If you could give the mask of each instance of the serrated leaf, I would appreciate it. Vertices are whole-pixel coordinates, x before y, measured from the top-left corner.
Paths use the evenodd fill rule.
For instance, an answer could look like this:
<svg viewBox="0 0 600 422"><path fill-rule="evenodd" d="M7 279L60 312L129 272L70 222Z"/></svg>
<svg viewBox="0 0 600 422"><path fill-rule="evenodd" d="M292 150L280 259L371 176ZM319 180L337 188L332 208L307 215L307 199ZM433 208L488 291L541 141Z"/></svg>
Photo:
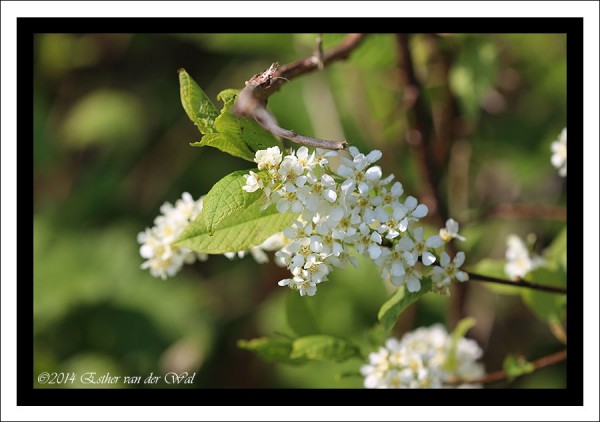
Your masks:
<svg viewBox="0 0 600 422"><path fill-rule="evenodd" d="M278 142L272 134L264 129L253 120L237 116L231 112L239 91L232 89L228 89L219 93L216 99L225 102L220 114L215 121L215 126L218 132L226 135L228 140L237 144L243 144L248 147L251 151L263 150L273 146L279 146Z"/></svg>
<svg viewBox="0 0 600 422"><path fill-rule="evenodd" d="M382 324L385 330L389 332L396 323L399 316L405 309L425 294L431 291L432 285L430 278L424 278L421 282L421 288L418 292L412 293L407 290L405 286L400 287L381 307L378 313L378 319Z"/></svg>
<svg viewBox="0 0 600 422"><path fill-rule="evenodd" d="M353 357L360 356L359 350L357 346L347 340L326 335L313 335L297 338L292 343L292 351L290 355L291 359L306 359L310 360L327 361L341 362Z"/></svg>
<svg viewBox="0 0 600 422"><path fill-rule="evenodd" d="M201 141L190 144L196 147L208 146L213 147L233 156L241 158L247 161L254 162L254 155L247 146L243 143L236 142L235 139L231 139L227 134L217 133L211 133L203 136Z"/></svg>
<svg viewBox="0 0 600 422"><path fill-rule="evenodd" d="M204 198L202 214L209 234L213 233L224 219L233 214L239 213L246 209L252 204L261 199L263 195L262 191L258 191L250 193L243 190L242 187L245 186L245 179L243 176L249 172L248 170L238 170L224 177L214 185Z"/></svg>
<svg viewBox="0 0 600 422"><path fill-rule="evenodd" d="M287 322L290 327L297 335L303 336L321 333L313 312L308 303L310 296L301 296L295 291L290 291L288 294L286 309Z"/></svg>
<svg viewBox="0 0 600 422"><path fill-rule="evenodd" d="M451 339L451 345L450 349L448 353L448 357L445 365L447 369L451 372L455 370L456 362L456 352L459 341L463 338L472 327L476 325L476 320L472 317L467 317L459 321L452 334Z"/></svg>
<svg viewBox="0 0 600 422"><path fill-rule="evenodd" d="M523 375L531 373L535 371L533 364L527 361L522 357L516 357L512 354L506 355L503 365L503 370L506 372L508 381L511 381Z"/></svg>
<svg viewBox="0 0 600 422"><path fill-rule="evenodd" d="M176 242L180 246L202 253L211 254L221 254L226 252L246 250L261 243L272 235L279 232L292 223L296 215L288 213L280 214L273 205L264 210L260 209L261 201L256 201L243 211L230 215L219 222L219 227L210 235L202 213L193 221L187 227Z"/></svg>
<svg viewBox="0 0 600 422"><path fill-rule="evenodd" d="M508 279L504 269L506 264L506 260L497 260L486 258L473 265L468 268L469 271L475 273L487 276ZM519 295L523 289L517 286L513 287L508 285L493 283L480 283L488 289L498 294L509 295Z"/></svg>
<svg viewBox="0 0 600 422"><path fill-rule="evenodd" d="M183 107L191 121L196 125L202 134L215 133L215 120L219 114L216 108L200 87L190 76L184 69L179 69L180 96Z"/></svg>
<svg viewBox="0 0 600 422"><path fill-rule="evenodd" d="M292 351L292 341L288 339L275 339L263 337L250 340L240 340L236 343L239 348L251 351L257 354L261 358L268 362L274 362L292 364L299 364L305 362L305 359L297 358L291 358L290 355Z"/></svg>
<svg viewBox="0 0 600 422"><path fill-rule="evenodd" d="M566 295L541 291L533 289L522 289L521 294L523 301L532 312L539 318L544 321L553 322L562 320L566 306ZM546 268L538 268L526 275L525 279L538 284L557 287L566 287L566 273L560 268L553 270Z"/></svg>

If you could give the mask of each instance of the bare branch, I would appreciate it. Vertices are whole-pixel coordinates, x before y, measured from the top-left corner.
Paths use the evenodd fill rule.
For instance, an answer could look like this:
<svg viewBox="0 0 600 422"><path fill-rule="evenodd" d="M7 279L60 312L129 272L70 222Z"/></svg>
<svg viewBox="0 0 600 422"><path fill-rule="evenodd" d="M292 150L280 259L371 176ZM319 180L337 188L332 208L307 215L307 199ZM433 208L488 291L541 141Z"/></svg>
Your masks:
<svg viewBox="0 0 600 422"><path fill-rule="evenodd" d="M487 215L488 217L511 218L521 218L542 219L566 221L566 207L543 205L521 204L503 204L491 210Z"/></svg>
<svg viewBox="0 0 600 422"><path fill-rule="evenodd" d="M278 126L273 116L263 107L259 107L254 110L252 116L256 122L265 129L276 135L301 144L326 149L337 150L346 149L349 144L345 141L341 141L323 140L302 135L296 133Z"/></svg>
<svg viewBox="0 0 600 422"><path fill-rule="evenodd" d="M461 379L457 378L451 379L448 383L449 385L472 384L486 384L501 381L508 379L508 375L503 369L498 371L492 372L478 378L466 379ZM566 360L567 355L567 351L563 350L536 360L531 363L536 370L556 364Z"/></svg>
<svg viewBox="0 0 600 422"><path fill-rule="evenodd" d="M317 139L298 134L292 131L279 127L274 118L266 108L266 104L268 97L277 91L279 87L289 80L319 68L320 64L325 65L335 61L347 58L352 51L359 45L366 35L362 34L349 34L340 45L324 53L312 56L280 67L275 62L265 71L252 77L246 84L245 88L239 94L234 110L237 115L255 119L262 127L276 135L304 145L314 146L326 149L338 150L347 148L348 144L346 141L334 141Z"/></svg>
<svg viewBox="0 0 600 422"><path fill-rule="evenodd" d="M567 290L564 288L559 287L542 285L525 281L521 279L515 280L510 280L478 274L466 271L469 276L470 280L475 281L487 282L508 285L516 287L521 287L544 291L553 293L566 294Z"/></svg>
<svg viewBox="0 0 600 422"><path fill-rule="evenodd" d="M447 218L441 204L441 197L437 188L438 175L436 167L429 149L429 145L431 141L433 124L431 114L428 110L423 97L423 89L416 75L410 50L408 34L398 33L396 37L398 50L398 68L405 95L405 101L408 111L409 128L407 132L407 142L412 146L415 153L417 168L421 176L423 195L422 200L428 207L436 223L441 226Z"/></svg>

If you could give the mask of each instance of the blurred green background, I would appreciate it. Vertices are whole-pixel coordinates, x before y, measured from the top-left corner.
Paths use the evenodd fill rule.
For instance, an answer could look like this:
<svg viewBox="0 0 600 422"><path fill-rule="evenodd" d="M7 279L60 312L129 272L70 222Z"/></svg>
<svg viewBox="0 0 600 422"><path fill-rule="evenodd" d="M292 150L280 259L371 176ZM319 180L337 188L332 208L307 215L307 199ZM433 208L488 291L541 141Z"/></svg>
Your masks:
<svg viewBox="0 0 600 422"><path fill-rule="evenodd" d="M290 332L285 319L285 301L291 291L276 284L287 272L271 263L262 267L249 258L232 263L222 256L211 256L208 261L185 267L175 278L163 281L142 270L136 235L152 223L163 201L174 202L184 190L198 198L227 173L253 165L210 148L189 147L200 136L180 104L177 69L184 67L216 104L216 94L226 88L243 88L244 82L276 61L283 64L314 53L316 34L37 34L34 41L34 371L142 376L187 371L196 374L192 387L362 387L361 377L338 377L342 373L356 371L362 362L356 360L340 365L323 363L294 367L263 363L257 356L236 347L236 340ZM549 244L565 223L560 220L497 218L487 212L500 204L519 203L566 206L566 186L550 163L550 145L566 124L566 36L559 34L444 34L439 36L416 35L410 40L417 72L438 117L448 82L457 99L459 112L453 129L455 141L440 183L451 215L462 223L468 242L461 244L472 264L485 257L503 259L507 233L536 234L538 251ZM420 187L410 147L405 141L406 121L397 69L397 54L394 35L370 35L348 60L289 82L268 101L282 127L324 139L345 139L362 150L381 149L384 174L394 173L409 193L418 196ZM546 324L533 316L516 295L499 295L482 284L470 283L466 311L477 318L478 326L470 333L484 347L487 371L500 369L506 353L521 354L532 360L563 348ZM358 271L336 271L314 298L306 298L317 313L323 333L352 338L369 352L378 309L391 291L372 264L363 261ZM449 299L428 294L404 314L395 329L396 336L415 327L447 320ZM495 387L566 387L565 364ZM441 65L434 44L453 60L449 72ZM337 44L343 35L324 34L324 48ZM110 387L128 387L121 382Z"/></svg>

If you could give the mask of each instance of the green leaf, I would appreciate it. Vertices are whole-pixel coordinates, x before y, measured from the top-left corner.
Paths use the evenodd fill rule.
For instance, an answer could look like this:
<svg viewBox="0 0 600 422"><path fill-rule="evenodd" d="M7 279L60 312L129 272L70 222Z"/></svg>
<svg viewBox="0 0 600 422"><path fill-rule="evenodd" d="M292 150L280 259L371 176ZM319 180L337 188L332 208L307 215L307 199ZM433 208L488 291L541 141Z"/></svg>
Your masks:
<svg viewBox="0 0 600 422"><path fill-rule="evenodd" d="M214 185L204 198L202 214L209 234L212 235L214 231L225 218L233 214L240 213L254 203L264 198L262 191L248 193L241 188L245 185L245 179L243 176L249 172L248 170L239 170L226 176Z"/></svg>
<svg viewBox="0 0 600 422"><path fill-rule="evenodd" d="M293 341L292 346L292 351L290 357L293 359L300 359L302 358L310 360L342 362L350 358L360 356L360 352L357 346L347 340L326 335L311 335L313 336L300 337Z"/></svg>
<svg viewBox="0 0 600 422"><path fill-rule="evenodd" d="M476 320L472 317L466 317L459 322L456 327L452 334L451 341L451 346L449 351L447 360L445 366L451 372L455 370L456 362L456 352L459 341L463 338L472 327L476 325Z"/></svg>
<svg viewBox="0 0 600 422"><path fill-rule="evenodd" d="M565 227L554 239L552 243L546 248L544 252L544 256L547 262L552 265L553 264L560 265L566 272L567 268L567 228Z"/></svg>
<svg viewBox="0 0 600 422"><path fill-rule="evenodd" d="M237 142L226 134L218 133L211 133L203 136L200 142L191 143L191 146L199 147L206 146L211 146L233 156L241 158L247 161L254 162L254 155L245 144Z"/></svg>
<svg viewBox="0 0 600 422"><path fill-rule="evenodd" d="M215 133L215 120L219 114L216 108L200 87L189 75L184 69L179 69L180 94L182 105L188 116L191 120L198 128L202 134Z"/></svg>
<svg viewBox="0 0 600 422"><path fill-rule="evenodd" d="M566 307L566 295L541 291L532 289L522 289L521 295L524 302L535 315L542 320L548 322L554 322L563 320ZM553 270L546 268L538 268L526 275L525 279L534 283L549 286L562 287L566 287L566 273L560 268Z"/></svg>
<svg viewBox="0 0 600 422"><path fill-rule="evenodd" d="M481 260L476 264L468 268L468 271L479 274L494 277L508 279L508 277L504 269L506 262L505 260L496 260L487 258ZM519 287L513 287L508 285L493 283L479 283L488 289L498 294L509 295L517 295L521 294L523 289Z"/></svg>
<svg viewBox="0 0 600 422"><path fill-rule="evenodd" d="M292 351L292 341L288 339L275 339L264 337L250 340L240 340L236 343L239 348L251 351L255 353L267 362L274 362L292 364L299 364L304 362L307 360L300 358L291 358L290 355Z"/></svg>
<svg viewBox="0 0 600 422"><path fill-rule="evenodd" d="M313 312L308 303L311 297L301 296L295 291L289 291L288 296L286 310L287 321L289 326L295 331L297 335L303 336L321 333L319 328Z"/></svg>
<svg viewBox="0 0 600 422"><path fill-rule="evenodd" d="M424 278L421 282L421 288L418 292L412 293L407 290L405 286L400 287L381 307L378 313L378 318L385 330L390 331L396 323L399 316L404 310L422 296L430 291L431 291L432 285L430 278Z"/></svg>
<svg viewBox="0 0 600 422"><path fill-rule="evenodd" d="M200 253L215 254L245 250L260 244L270 236L281 231L291 223L296 215L288 213L280 214L273 205L264 210L260 209L262 201L256 201L243 211L230 215L219 222L218 227L211 235L208 230L202 213L192 222L187 227L176 242L181 246L191 249Z"/></svg>
<svg viewBox="0 0 600 422"><path fill-rule="evenodd" d="M232 109L239 91L232 89L228 89L219 93L217 99L224 102L224 105L220 115L215 121L215 125L218 132L224 134L230 142L234 142L237 145L244 145L252 151L263 150L270 147L279 145L274 136L263 128L253 120L237 116L233 114Z"/></svg>
<svg viewBox="0 0 600 422"><path fill-rule="evenodd" d="M503 365L503 370L506 372L508 381L511 381L523 375L531 373L535 371L535 368L533 364L527 361L522 357L516 357L512 354L506 355Z"/></svg>
<svg viewBox="0 0 600 422"><path fill-rule="evenodd" d="M213 119L211 132L204 132L201 130L204 135L200 142L192 143L191 146L211 146L231 155L244 159L254 163L255 150L263 150L269 147L279 145L275 137L269 132L264 129L253 120L236 116L232 111L236 99L239 91L234 89L227 89L218 94L217 99L224 103L223 107L217 117Z"/></svg>

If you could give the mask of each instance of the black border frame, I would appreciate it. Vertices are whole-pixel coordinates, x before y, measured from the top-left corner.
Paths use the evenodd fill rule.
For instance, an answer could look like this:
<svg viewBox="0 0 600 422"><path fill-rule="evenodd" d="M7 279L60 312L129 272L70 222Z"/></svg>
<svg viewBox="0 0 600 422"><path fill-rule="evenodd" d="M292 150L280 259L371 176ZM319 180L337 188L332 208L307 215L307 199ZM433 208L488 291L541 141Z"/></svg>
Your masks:
<svg viewBox="0 0 600 422"><path fill-rule="evenodd" d="M302 28L302 32L350 32L414 32L426 32L434 26L437 32L490 33L567 33L567 94L569 139L583 139L583 18L90 18L17 18L17 174L19 187L17 196L18 256L21 264L17 266L17 405L204 405L208 406L307 405L351 406L364 405L422 405L426 406L449 405L534 405L538 406L583 405L583 278L575 276L570 287L568 330L567 390L526 389L512 390L505 389L459 390L406 390L400 394L389 390L267 390L258 395L249 395L247 390L228 389L222 392L213 390L209 400L205 394L208 389L70 389L33 389L33 263L30 268L26 256L30 256L32 246L27 239L33 239L33 224L24 221L29 194L21 185L33 175L33 53L34 33L120 33L189 33L203 27L232 28L227 23L241 24L246 19L251 19L253 28L266 28L269 33L290 32L290 28ZM572 228L568 233L568 259L580 264L582 245L575 236L583 231L583 142L570 141L569 145L571 165L568 186L569 209L567 223Z"/></svg>

